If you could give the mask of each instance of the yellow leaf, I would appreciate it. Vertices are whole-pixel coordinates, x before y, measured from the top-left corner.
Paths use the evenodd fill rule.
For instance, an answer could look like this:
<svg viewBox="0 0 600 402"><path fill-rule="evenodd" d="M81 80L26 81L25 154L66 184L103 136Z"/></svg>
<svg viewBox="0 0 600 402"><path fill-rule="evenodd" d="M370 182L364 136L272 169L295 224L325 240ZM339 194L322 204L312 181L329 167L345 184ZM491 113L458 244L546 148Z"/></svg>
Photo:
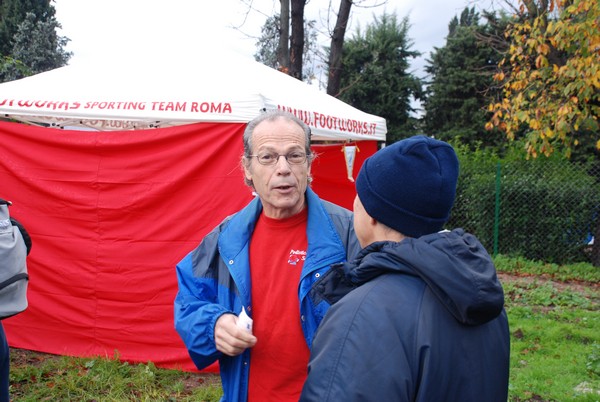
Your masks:
<svg viewBox="0 0 600 402"><path fill-rule="evenodd" d="M543 55L544 55L548 54L550 49L548 45L544 43L537 45L537 52Z"/></svg>
<svg viewBox="0 0 600 402"><path fill-rule="evenodd" d="M557 116L562 116L568 114L570 110L570 108L566 105L562 105L558 110L557 114L559 115Z"/></svg>

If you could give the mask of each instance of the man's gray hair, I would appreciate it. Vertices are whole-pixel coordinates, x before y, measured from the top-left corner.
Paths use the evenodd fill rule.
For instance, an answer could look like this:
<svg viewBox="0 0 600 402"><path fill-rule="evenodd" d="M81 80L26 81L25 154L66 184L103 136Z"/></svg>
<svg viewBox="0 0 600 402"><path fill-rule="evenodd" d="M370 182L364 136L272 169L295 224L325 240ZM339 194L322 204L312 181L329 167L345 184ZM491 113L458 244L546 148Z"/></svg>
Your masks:
<svg viewBox="0 0 600 402"><path fill-rule="evenodd" d="M305 151L310 161L311 151L310 145L311 137L311 131L306 123L291 113L280 109L266 111L261 114L248 123L243 135L244 155L247 159L252 153L252 135L257 125L265 121L274 121L280 118L282 118L295 123L300 126L305 134Z"/></svg>

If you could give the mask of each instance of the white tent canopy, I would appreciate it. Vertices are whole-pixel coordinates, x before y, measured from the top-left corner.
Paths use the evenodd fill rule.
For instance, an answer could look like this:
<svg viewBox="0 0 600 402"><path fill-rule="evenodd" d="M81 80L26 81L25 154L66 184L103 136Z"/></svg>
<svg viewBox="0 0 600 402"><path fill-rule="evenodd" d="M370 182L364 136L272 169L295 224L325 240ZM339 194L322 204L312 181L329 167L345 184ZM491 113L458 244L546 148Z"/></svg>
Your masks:
<svg viewBox="0 0 600 402"><path fill-rule="evenodd" d="M29 123L72 128L77 127L104 130L124 130L171 126L201 122L247 122L266 109L287 109L302 119L311 127L315 140L385 140L387 131L385 119L361 111L309 85L252 60L213 52L188 51L184 54L168 57L145 55L130 55L127 60L86 62L64 67L19 80L0 84L0 117L10 118Z"/></svg>

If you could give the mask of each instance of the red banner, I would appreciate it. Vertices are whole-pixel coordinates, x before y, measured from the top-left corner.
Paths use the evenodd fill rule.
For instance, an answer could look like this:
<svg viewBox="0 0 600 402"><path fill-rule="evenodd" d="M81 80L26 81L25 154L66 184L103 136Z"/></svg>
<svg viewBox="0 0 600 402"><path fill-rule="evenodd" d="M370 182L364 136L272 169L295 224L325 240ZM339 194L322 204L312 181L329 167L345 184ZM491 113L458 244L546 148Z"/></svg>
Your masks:
<svg viewBox="0 0 600 402"><path fill-rule="evenodd" d="M9 343L13 347L71 356L105 356L133 362L154 362L157 366L193 370L194 366L174 329L173 318L173 301L177 288L174 265L200 242L204 235L225 217L247 204L251 198L251 191L243 182L240 164L244 123L205 123L150 130L98 132L60 130L0 122L0 197L13 201L10 211L30 232L34 244L28 260L30 278L28 294L29 306L24 313L3 321ZM313 166L313 187L322 197L351 209L355 184L348 180L342 146L314 146L319 156ZM375 150L375 142L360 142L355 167L356 172L366 156ZM216 363L206 371L218 371Z"/></svg>

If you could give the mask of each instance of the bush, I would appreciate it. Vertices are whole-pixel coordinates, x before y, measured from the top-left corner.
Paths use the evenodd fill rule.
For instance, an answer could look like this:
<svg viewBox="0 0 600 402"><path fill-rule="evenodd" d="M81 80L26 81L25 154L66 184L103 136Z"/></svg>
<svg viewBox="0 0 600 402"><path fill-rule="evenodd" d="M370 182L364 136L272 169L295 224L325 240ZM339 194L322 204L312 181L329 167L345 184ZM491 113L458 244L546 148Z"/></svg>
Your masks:
<svg viewBox="0 0 600 402"><path fill-rule="evenodd" d="M471 152L456 146L461 166L456 200L448 227L461 227L478 236L491 253L499 253L562 264L566 263L591 261L587 245L598 224L600 207L600 185L596 177L590 174L588 166L576 164L557 157L532 160L520 160L509 156L501 160L495 154L482 151Z"/></svg>

